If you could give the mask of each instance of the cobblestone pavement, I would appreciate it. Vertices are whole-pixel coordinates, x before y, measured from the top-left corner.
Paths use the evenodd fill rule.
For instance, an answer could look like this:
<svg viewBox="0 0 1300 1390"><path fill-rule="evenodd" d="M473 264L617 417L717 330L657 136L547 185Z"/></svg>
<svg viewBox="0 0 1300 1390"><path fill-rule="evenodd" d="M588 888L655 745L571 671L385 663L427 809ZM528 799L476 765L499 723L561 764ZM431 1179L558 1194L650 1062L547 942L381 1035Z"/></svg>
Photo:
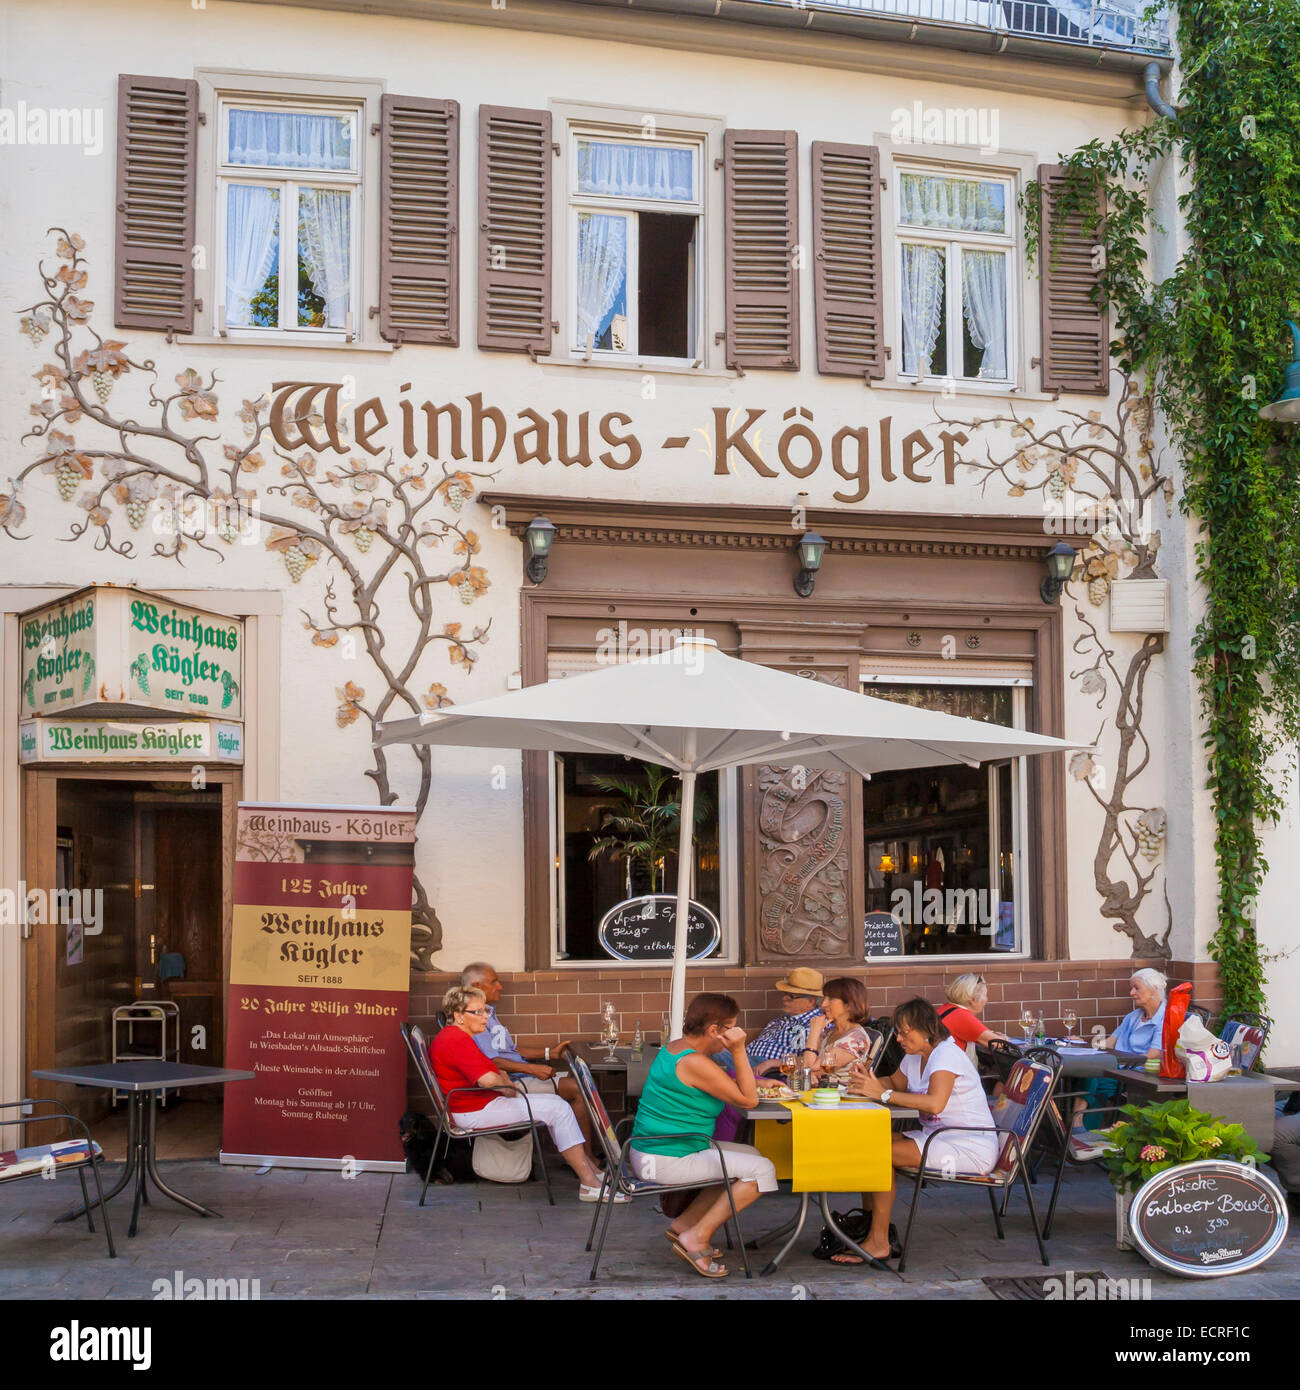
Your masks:
<svg viewBox="0 0 1300 1390"><path fill-rule="evenodd" d="M997 1241L984 1193L961 1187L930 1188L923 1199L906 1276L832 1267L811 1257L820 1225L811 1215L801 1240L775 1275L746 1282L733 1256L734 1274L724 1282L694 1277L661 1237L666 1223L649 1198L616 1207L597 1283L587 1281L591 1257L583 1251L593 1206L580 1204L568 1170L555 1169L556 1207L548 1207L542 1185L502 1186L480 1182L430 1188L425 1208L418 1206L420 1182L414 1174L362 1174L348 1181L337 1173L283 1169L262 1173L195 1160L161 1164L167 1183L219 1211L223 1219L203 1219L159 1196L141 1214L139 1235L128 1239L129 1204L124 1193L110 1204L120 1257L109 1260L101 1232L55 1221L80 1195L74 1176L27 1181L0 1188L0 1299L153 1298L155 1280L257 1279L260 1298L732 1298L776 1300L846 1298L993 1299L984 1277L1042 1275L1021 1194L1013 1197L1004 1241ZM1085 1170L1067 1172L1050 1251L1052 1273L1098 1271L1113 1279L1149 1279L1152 1299L1300 1299L1300 1234L1295 1229L1263 1270L1223 1280L1183 1280L1164 1275L1114 1244L1114 1201L1103 1174ZM742 1220L748 1237L771 1229L793 1213L796 1199L784 1195L764 1197ZM906 1221L907 1202L900 1198L895 1219ZM1044 1206L1049 1188L1041 1181L1035 1190ZM754 1255L756 1276L769 1254ZM833 1204L842 1209L855 1201L844 1196Z"/></svg>

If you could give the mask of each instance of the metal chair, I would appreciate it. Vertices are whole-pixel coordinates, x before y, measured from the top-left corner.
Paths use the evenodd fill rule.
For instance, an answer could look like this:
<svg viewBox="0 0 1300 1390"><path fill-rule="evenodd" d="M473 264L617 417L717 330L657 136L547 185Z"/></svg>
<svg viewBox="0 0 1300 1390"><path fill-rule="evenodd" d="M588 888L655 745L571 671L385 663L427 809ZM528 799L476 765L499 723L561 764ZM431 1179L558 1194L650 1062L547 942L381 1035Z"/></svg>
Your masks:
<svg viewBox="0 0 1300 1390"><path fill-rule="evenodd" d="M1030 1186L1027 1159L1043 1116L1048 1112L1061 1073L1061 1057L1051 1048L1034 1048L1019 1058L1008 1074L1003 1095L998 1099L993 1130L1003 1136L996 1162L987 1174L951 1174L926 1166L930 1145L938 1134L957 1132L990 1132L989 1126L944 1126L925 1135L920 1166L898 1168L898 1175L914 1177L913 1195L898 1268L900 1275L905 1269L910 1240L923 1189L932 1181L984 1187L988 1192L998 1239L1004 1239L1003 1221L1013 1186L1018 1180L1023 1188L1042 1264L1049 1264Z"/></svg>
<svg viewBox="0 0 1300 1390"><path fill-rule="evenodd" d="M1225 1015L1221 1021L1219 1038L1230 1045L1236 1042L1241 1045L1243 1074L1251 1072L1255 1068L1267 1042L1272 1025L1272 1019L1257 1012L1239 1010Z"/></svg>
<svg viewBox="0 0 1300 1390"><path fill-rule="evenodd" d="M631 1153L638 1144L648 1141L687 1138L701 1140L718 1150L722 1182L731 1208L730 1222L735 1226L746 1278L752 1278L750 1263L741 1234L724 1152L712 1135L689 1133L670 1135L639 1135L620 1143L619 1131L633 1123L630 1117L614 1127L596 1088L592 1074L585 1061L569 1046L560 1051L563 1062L576 1082L591 1121L594 1134L601 1146L606 1162L600 1195L584 1249L590 1251L596 1236L597 1221L603 1218L589 1279L595 1281L617 1192L628 1199L668 1191L701 1187L698 1179L683 1183L668 1183L637 1177L626 1168Z"/></svg>
<svg viewBox="0 0 1300 1390"><path fill-rule="evenodd" d="M537 1121L533 1116L527 1093L519 1089L512 1088L524 1101L530 1119L502 1125L468 1128L458 1124L449 1104L451 1098L457 1094L486 1093L494 1098L507 1094L506 1090L473 1086L457 1087L444 1095L433 1070L424 1033L417 1025L403 1023L401 1032L435 1113L437 1132L424 1178L419 1205L423 1206L441 1146L445 1139L448 1151L452 1137L472 1139L484 1135L520 1135L525 1132L531 1133L534 1166L540 1166L550 1205L555 1205L550 1178L541 1149ZM485 1069L490 1065L485 1058Z"/></svg>
<svg viewBox="0 0 1300 1390"><path fill-rule="evenodd" d="M63 1141L17 1150L11 1164L0 1168L0 1183L56 1174L60 1170L77 1171L83 1196L83 1203L89 1230L95 1231L84 1171L89 1167L98 1193L96 1202L102 1213L109 1256L115 1258L116 1252L100 1176L100 1168L104 1161L102 1150L91 1138L85 1124L54 1099L26 1099L0 1104L0 1111L52 1105L58 1108L43 1113L4 1118L2 1123L20 1126L66 1120L72 1137ZM74 1137L79 1128L82 1138Z"/></svg>

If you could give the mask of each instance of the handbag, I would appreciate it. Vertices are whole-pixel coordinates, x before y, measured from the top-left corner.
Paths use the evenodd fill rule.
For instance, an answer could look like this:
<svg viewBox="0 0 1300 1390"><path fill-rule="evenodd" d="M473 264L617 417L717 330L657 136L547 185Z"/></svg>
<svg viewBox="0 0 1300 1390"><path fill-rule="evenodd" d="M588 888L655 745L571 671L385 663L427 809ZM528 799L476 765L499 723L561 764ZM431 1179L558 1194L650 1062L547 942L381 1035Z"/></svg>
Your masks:
<svg viewBox="0 0 1300 1390"><path fill-rule="evenodd" d="M479 1178L500 1183L521 1183L527 1181L531 1173L533 1138L530 1132L516 1138L509 1138L499 1135L480 1135L473 1139L472 1166L474 1172Z"/></svg>
<svg viewBox="0 0 1300 1390"><path fill-rule="evenodd" d="M832 1217L841 1230L852 1240L860 1244L866 1239L870 1226L870 1218L863 1208L857 1206L846 1213L832 1211ZM819 1245L812 1253L814 1258L829 1261L833 1255L850 1250L828 1226L822 1226ZM902 1252L896 1227L892 1222L889 1227L890 1258L899 1258Z"/></svg>

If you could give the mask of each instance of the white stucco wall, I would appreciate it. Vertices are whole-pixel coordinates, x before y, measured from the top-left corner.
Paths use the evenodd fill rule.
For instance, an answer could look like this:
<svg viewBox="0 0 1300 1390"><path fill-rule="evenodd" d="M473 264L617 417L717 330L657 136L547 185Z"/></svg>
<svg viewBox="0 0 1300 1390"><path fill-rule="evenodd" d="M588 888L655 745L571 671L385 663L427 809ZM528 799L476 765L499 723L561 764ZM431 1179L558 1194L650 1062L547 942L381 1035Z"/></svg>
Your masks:
<svg viewBox="0 0 1300 1390"><path fill-rule="evenodd" d="M1111 411L1115 405L1089 396L1051 403L1028 364L1037 331L1037 288L1020 273L1025 390L938 402L934 392L817 375L811 274L802 278L802 371L736 376L721 370L717 349L700 374L655 373L651 399L642 373L483 353L475 345L472 229L476 226L477 108L482 103L538 107L573 100L622 107L634 124L646 113L684 113L736 127L791 127L799 133L801 229L811 237L809 144L815 139L887 144L894 112L917 103L996 112L999 152L966 158L1025 170L1141 117L1139 107L939 83L514 31L508 25L461 26L307 10L218 4L197 12L171 3L136 3L113 12L85 3L13 2L4 17L4 106L99 108L105 115L105 151L27 146L3 149L6 244L0 263L0 302L25 306L38 294L37 260L53 262L52 224L84 235L96 328L127 340L131 356L155 358L164 388L186 367L218 371L222 437L243 442L234 411L278 380L356 380L357 398L380 397L393 420L404 382L413 401L460 401L477 390L502 411L626 412L646 452L631 471L498 461L494 488L512 491L705 503L789 505L804 491L810 506L839 506L828 454L810 479L762 477L740 459L720 477L704 440L715 408L769 411L751 435L771 463L785 410L805 407L825 447L835 429L893 419L895 444L913 428L934 429L933 406L968 421L1016 406L1041 421L1064 409ZM201 68L374 79L390 92L457 99L461 106L461 347L368 350L164 341L157 335L111 329L116 77L123 72L189 77ZM379 685L364 663L315 646L295 616L300 605L317 613L328 567L321 563L292 587L281 560L259 546L234 548L221 566L202 553L187 556L187 569L147 556L129 561L80 544L51 544L73 514L44 475L32 477L24 496L34 545L0 539L0 583L133 583L148 588L285 588L280 793L282 800L371 801L365 721L338 729L336 689L351 679L372 693ZM421 828L419 862L445 928L445 962L490 955L502 969L522 966L523 887L518 759L450 751L437 754L435 790ZM1178 634L1153 668L1146 700L1153 761L1134 793L1138 803L1170 808L1176 955L1188 955L1212 928L1212 878L1204 868L1204 799L1188 740L1195 700ZM414 687L440 680L458 702L501 691L518 666L519 545L475 508L491 590L470 607L447 590L444 620L494 624L472 675L450 665L441 644L426 655ZM1097 912L1091 864L1101 816L1086 788L1071 779L1067 790L1072 956L1127 956L1128 944ZM1014 498L997 482L981 495L977 477L959 470L955 484L881 481L874 457L870 493L857 510L1041 516L1037 495ZM40 451L21 439L37 389L30 376L49 356L10 330L0 340L6 404L0 415L1 481ZM1186 622L1186 542L1157 505L1166 574L1174 580L1176 621ZM1068 735L1091 742L1104 714L1069 680L1066 699ZM718 179L710 172L706 233L714 281L720 264ZM135 372L116 387L112 406L145 410L144 379ZM1142 914L1146 930L1163 930L1162 876ZM1066 603L1066 673L1086 665L1069 651L1080 629ZM1141 638L1121 633L1110 643L1121 663ZM713 293L705 335L721 328L721 297ZM667 452L658 441L692 434L691 448ZM401 645L402 616L390 608L394 645ZM508 770L504 788L489 782L495 762ZM1104 632L1106 608L1090 606L1076 595ZM73 431L83 445L98 433L83 422ZM394 784L405 800L411 776L397 772ZM374 161L378 140L367 136L365 158ZM51 33L78 36L52 49Z"/></svg>

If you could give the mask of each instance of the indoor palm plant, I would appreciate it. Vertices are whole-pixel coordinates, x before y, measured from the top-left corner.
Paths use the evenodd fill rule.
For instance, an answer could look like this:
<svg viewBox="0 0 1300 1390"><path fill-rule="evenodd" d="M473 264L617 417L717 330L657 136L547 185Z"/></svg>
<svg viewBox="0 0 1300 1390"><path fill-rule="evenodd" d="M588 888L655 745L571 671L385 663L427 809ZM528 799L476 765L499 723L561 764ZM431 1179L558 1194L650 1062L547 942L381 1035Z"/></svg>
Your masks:
<svg viewBox="0 0 1300 1390"><path fill-rule="evenodd" d="M663 767L647 763L641 776L600 775L593 779L600 790L618 796L620 804L605 811L600 826L601 832L592 845L588 858L593 861L606 854L616 861L625 861L629 867L629 895L631 867L637 864L649 870L651 892L660 892L663 883L667 856L677 852L679 843L680 789L675 774ZM696 793L694 820L696 828L705 823L713 813L712 799L702 787Z"/></svg>

